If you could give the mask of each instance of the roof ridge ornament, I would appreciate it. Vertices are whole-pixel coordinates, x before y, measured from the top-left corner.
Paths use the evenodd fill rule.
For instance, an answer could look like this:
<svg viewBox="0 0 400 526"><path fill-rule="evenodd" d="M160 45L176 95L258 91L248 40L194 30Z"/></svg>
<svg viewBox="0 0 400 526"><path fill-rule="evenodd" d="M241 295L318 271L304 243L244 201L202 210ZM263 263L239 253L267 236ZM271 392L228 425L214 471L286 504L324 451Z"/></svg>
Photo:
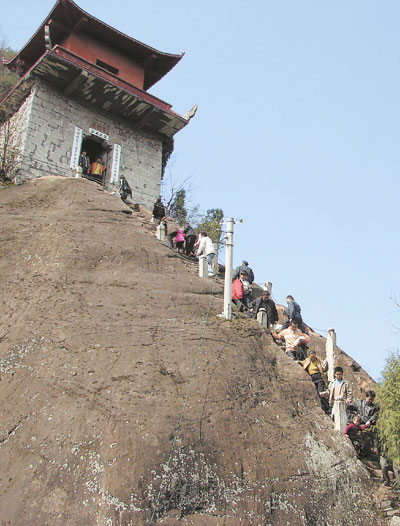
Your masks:
<svg viewBox="0 0 400 526"><path fill-rule="evenodd" d="M192 118L193 118L196 113L198 108L198 104L196 104L184 115L184 119L188 121Z"/></svg>
<svg viewBox="0 0 400 526"><path fill-rule="evenodd" d="M52 49L52 45L50 31L50 27L49 25L45 25L44 29L45 37L45 45L47 50L48 50Z"/></svg>

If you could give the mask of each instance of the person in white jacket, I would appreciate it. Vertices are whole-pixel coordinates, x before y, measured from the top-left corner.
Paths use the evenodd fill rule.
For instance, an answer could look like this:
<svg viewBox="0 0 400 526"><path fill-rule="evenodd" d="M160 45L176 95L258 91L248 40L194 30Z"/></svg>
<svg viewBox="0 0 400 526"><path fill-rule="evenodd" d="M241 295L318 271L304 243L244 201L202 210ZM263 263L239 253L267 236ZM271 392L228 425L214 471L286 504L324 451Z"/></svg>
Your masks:
<svg viewBox="0 0 400 526"><path fill-rule="evenodd" d="M208 262L209 276L213 276L215 275L213 271L212 264L215 254L214 249L214 245L211 239L206 232L200 232L200 237L201 235L199 247L197 252L197 256L206 255Z"/></svg>

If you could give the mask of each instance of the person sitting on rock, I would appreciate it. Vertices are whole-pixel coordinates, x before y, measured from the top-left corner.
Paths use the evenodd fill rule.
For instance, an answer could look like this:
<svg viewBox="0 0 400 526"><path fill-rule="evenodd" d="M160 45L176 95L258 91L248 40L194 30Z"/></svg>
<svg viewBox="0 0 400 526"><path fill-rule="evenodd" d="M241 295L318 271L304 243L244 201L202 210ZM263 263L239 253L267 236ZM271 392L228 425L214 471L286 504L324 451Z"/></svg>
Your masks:
<svg viewBox="0 0 400 526"><path fill-rule="evenodd" d="M246 300L244 292L244 282L247 281L247 275L246 271L242 271L239 276L232 284L232 302L238 307L240 312L243 312L245 308L247 308Z"/></svg>
<svg viewBox="0 0 400 526"><path fill-rule="evenodd" d="M275 303L270 297L269 291L263 291L262 296L249 303L249 311L248 316L257 319L257 315L261 308L266 310L267 316L267 328L275 324L278 320L278 315Z"/></svg>
<svg viewBox="0 0 400 526"><path fill-rule="evenodd" d="M301 314L301 308L299 304L295 301L292 295L287 295L286 300L288 307L284 309L284 314L288 317L288 321L284 323L282 329L287 329L293 320L297 325L300 330L303 330L303 322Z"/></svg>
<svg viewBox="0 0 400 526"><path fill-rule="evenodd" d="M378 445L378 449L379 461L382 472L382 476L385 486L391 486L391 480L389 476L389 470L393 471L395 479L395 485L398 490L400 487L400 464L397 463L389 458L388 449L387 451L387 446L382 434L379 437Z"/></svg>
<svg viewBox="0 0 400 526"><path fill-rule="evenodd" d="M247 261L243 260L241 265L236 268L233 274L232 278L232 282L236 279L238 279L240 274L242 271L246 271L247 277L247 281L251 284L253 283L254 279L254 273L252 269L248 266L249 264Z"/></svg>
<svg viewBox="0 0 400 526"><path fill-rule="evenodd" d="M329 412L329 405L328 401L326 397L327 393L327 388L328 380L327 382L326 372L328 368L328 364L326 360L322 361L316 354L315 350L310 350L309 355L306 359L301 361L297 361L304 369L310 376L314 384L321 401L321 405L323 410L328 414Z"/></svg>
<svg viewBox="0 0 400 526"><path fill-rule="evenodd" d="M357 457L361 458L365 457L364 443L360 437L360 432L365 429L369 427L370 424L361 425L361 418L359 415L355 415L352 420L352 422L348 424L345 428L344 433L351 441L356 451Z"/></svg>
<svg viewBox="0 0 400 526"><path fill-rule="evenodd" d="M288 356L295 360L299 360L305 359L305 355L301 344L308 344L310 340L309 336L305 334L298 328L297 323L292 322L288 328L283 330L278 334L272 329L271 330L272 335L275 340L284 339L286 347L285 351Z"/></svg>

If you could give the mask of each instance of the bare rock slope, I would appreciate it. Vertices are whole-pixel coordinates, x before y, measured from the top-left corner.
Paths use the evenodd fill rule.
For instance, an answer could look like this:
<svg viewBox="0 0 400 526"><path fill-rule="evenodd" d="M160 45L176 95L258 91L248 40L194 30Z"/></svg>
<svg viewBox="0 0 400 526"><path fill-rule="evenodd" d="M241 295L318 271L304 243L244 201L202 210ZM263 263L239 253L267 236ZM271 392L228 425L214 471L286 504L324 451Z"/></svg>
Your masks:
<svg viewBox="0 0 400 526"><path fill-rule="evenodd" d="M1 418L0 423L0 518L3 525L144 525L153 522L161 525L366 526L382 524L371 499L371 481L346 440L334 431L331 421L322 412L311 381L301 368L285 355L255 321L239 320L228 322L216 317L222 310L222 288L211 280L198 279L194 268L156 240L142 217L130 211L118 198L102 191L94 182L48 177L0 190L1 268L0 373ZM357 391L357 383L369 377L344 354L340 357ZM313 333L313 346L322 350L324 339ZM175 432L186 400L180 431Z"/></svg>

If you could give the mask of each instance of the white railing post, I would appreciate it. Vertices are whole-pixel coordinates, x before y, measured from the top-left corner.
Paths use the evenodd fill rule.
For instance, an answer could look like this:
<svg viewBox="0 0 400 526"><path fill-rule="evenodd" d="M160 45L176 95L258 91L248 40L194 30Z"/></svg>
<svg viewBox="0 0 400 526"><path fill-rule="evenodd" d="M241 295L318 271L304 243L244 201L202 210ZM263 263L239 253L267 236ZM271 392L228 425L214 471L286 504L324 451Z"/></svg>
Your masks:
<svg viewBox="0 0 400 526"><path fill-rule="evenodd" d="M264 291L268 292L269 294L270 295L271 295L272 289L272 282L265 282L263 287Z"/></svg>
<svg viewBox="0 0 400 526"><path fill-rule="evenodd" d="M219 247L218 243L214 243L214 250L215 256L212 261L212 268L214 273L217 274L218 274L219 268L218 257Z"/></svg>
<svg viewBox="0 0 400 526"><path fill-rule="evenodd" d="M234 223L234 218L227 218L226 222L227 226L226 241L226 251L225 270L224 293L224 317L229 320L233 319L232 318L232 276L233 254L233 245Z"/></svg>
<svg viewBox="0 0 400 526"><path fill-rule="evenodd" d="M160 241L165 241L166 239L166 224L162 221L161 220L159 227L160 225Z"/></svg>
<svg viewBox="0 0 400 526"><path fill-rule="evenodd" d="M156 235L157 239L161 241L165 241L166 239L166 226L162 221L156 228Z"/></svg>
<svg viewBox="0 0 400 526"><path fill-rule="evenodd" d="M335 401L334 404L333 408L334 414L334 428L340 432L340 433L344 433L344 430L347 424L347 420L346 405L345 401Z"/></svg>
<svg viewBox="0 0 400 526"><path fill-rule="evenodd" d="M199 258L199 277L206 278L208 278L208 263L207 256L205 255L200 255Z"/></svg>
<svg viewBox="0 0 400 526"><path fill-rule="evenodd" d="M266 310L263 308L261 308L257 314L257 322L262 326L266 328L268 327L268 319Z"/></svg>
<svg viewBox="0 0 400 526"><path fill-rule="evenodd" d="M328 369L327 373L329 382L335 381L334 380L335 354L336 354L336 334L334 328L328 329L326 344L326 359L328 363Z"/></svg>

